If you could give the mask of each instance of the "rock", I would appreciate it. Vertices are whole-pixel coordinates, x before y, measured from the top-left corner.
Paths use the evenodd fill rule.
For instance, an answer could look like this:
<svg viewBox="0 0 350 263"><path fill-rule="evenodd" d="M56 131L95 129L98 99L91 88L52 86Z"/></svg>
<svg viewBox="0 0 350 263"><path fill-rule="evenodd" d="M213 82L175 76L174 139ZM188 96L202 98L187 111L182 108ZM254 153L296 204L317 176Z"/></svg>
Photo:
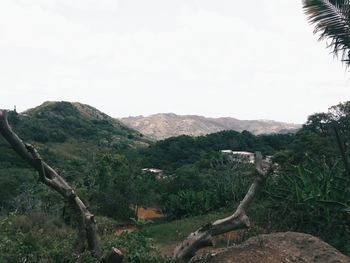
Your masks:
<svg viewBox="0 0 350 263"><path fill-rule="evenodd" d="M213 254L208 254L194 260L194 262L201 263L207 262L210 263L266 263L344 263L350 263L350 258L342 254L336 249L328 244L313 236L307 234L292 232L285 232L283 233L277 233L260 235L249 239L240 245L228 248Z"/></svg>

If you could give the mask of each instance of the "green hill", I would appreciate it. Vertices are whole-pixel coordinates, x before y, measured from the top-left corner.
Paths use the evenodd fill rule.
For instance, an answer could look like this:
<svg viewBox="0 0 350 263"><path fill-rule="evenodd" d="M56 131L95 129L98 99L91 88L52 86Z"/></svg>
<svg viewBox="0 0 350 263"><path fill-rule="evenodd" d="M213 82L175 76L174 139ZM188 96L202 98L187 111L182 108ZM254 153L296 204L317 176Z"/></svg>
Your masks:
<svg viewBox="0 0 350 263"><path fill-rule="evenodd" d="M88 174L93 166L96 158L101 152L106 152L121 153L147 145L148 141L140 133L125 126L118 121L88 105L78 103L62 102L46 102L39 106L21 113L9 112L9 119L10 124L17 134L25 141L34 144L46 161L55 167L59 167L59 171L66 180L74 182ZM6 200L8 200L27 189L27 185L34 182L35 176L31 176L34 172L26 164L23 160L19 158L4 139L0 135L0 208Z"/></svg>
<svg viewBox="0 0 350 263"><path fill-rule="evenodd" d="M142 134L125 126L118 121L90 106L85 104L65 102L46 102L37 107L18 114L13 112L9 113L9 122L13 128L21 138L28 142L35 144L43 155L51 161L58 161L62 159L58 167L66 167L70 162L79 161L89 161L97 151L106 150L110 150L121 151L148 144L147 140L143 138ZM1 137L0 139L0 145L3 149L3 153L0 158L0 167L9 166L16 159L11 151L5 155L7 145Z"/></svg>
<svg viewBox="0 0 350 263"><path fill-rule="evenodd" d="M23 113L18 115L14 115L14 126L23 137L24 135L27 139L39 142L64 142L70 139L76 139L82 141L90 141L98 145L115 147L118 143L118 147L125 146L135 146L138 142L143 142L142 135L138 132L127 127L118 121L90 106L81 103L59 102L46 102L35 108L28 110Z"/></svg>

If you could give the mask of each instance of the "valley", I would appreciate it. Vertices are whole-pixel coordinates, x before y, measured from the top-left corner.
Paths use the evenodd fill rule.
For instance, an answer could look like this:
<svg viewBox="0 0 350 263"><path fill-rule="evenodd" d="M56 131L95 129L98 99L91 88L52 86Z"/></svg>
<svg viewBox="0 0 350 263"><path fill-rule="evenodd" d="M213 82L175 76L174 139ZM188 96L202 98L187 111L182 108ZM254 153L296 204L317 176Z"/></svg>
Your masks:
<svg viewBox="0 0 350 263"><path fill-rule="evenodd" d="M346 186L340 154L331 131L323 126L327 115L317 114L310 116L307 123L298 131L290 133L276 133L255 135L248 131L225 130L198 136L181 135L156 141L131 128L88 105L66 102L46 102L39 106L21 113L9 112L9 121L15 132L39 151L42 158L58 172L77 192L90 211L95 214L103 250L113 246L122 247L128 258L136 257L141 262L171 262L172 250L192 231L206 223L230 215L245 196L249 187L256 181L255 169L256 157L253 153L259 152L267 158L264 165L274 162L278 163L278 170L271 174L247 212L254 223L252 227L220 235L213 251L221 251L228 244L238 244L258 234L272 234L281 231L299 231L314 234L347 254L348 234L340 224L328 224L346 218L348 210L337 210L337 206L328 205L337 202L347 208ZM0 222L2 226L0 239L6 237L8 241L2 240L0 261L10 257L19 260L24 257L33 262L45 258L54 258L55 252L62 259L54 262L75 262L73 254L66 252L74 243L76 221L74 212L55 191L39 183L35 171L26 164L1 136L0 143ZM339 125L342 139L348 141L347 125L349 118L348 112L349 102L335 106L339 113ZM50 244L61 247L56 250L46 244L46 240L56 233ZM30 255L17 253L16 249L32 251ZM323 189L330 176L334 176L334 180ZM320 213L333 216L319 218ZM336 240L332 239L335 232L339 235ZM92 258L86 253L86 262ZM204 256L206 252L200 252L197 256ZM316 219L320 224L314 225Z"/></svg>

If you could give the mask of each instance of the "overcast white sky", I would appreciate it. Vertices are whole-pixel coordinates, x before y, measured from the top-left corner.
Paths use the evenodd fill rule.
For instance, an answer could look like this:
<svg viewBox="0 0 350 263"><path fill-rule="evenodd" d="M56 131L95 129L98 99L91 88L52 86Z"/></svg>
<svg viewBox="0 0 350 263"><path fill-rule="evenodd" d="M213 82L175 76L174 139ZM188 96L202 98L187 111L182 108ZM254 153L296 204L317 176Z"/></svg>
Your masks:
<svg viewBox="0 0 350 263"><path fill-rule="evenodd" d="M162 112L173 112L179 114L196 114L215 117L228 116L244 119L272 119L281 121L303 123L310 114L320 111L326 111L328 107L350 99L349 71L325 49L326 42L317 42L317 37L312 34L313 27L308 24L302 10L301 0L260 0L242 1L220 0L23 0L0 0L0 108L13 108L13 104L21 111L38 105L48 100L60 100L77 101L89 104L114 117L145 115Z"/></svg>

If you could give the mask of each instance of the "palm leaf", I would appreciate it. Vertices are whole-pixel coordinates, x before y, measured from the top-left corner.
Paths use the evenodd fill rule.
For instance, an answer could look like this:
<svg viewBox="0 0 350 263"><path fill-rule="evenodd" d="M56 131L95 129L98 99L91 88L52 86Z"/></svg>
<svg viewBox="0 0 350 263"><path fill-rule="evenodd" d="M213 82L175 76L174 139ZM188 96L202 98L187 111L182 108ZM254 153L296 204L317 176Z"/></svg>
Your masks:
<svg viewBox="0 0 350 263"><path fill-rule="evenodd" d="M310 23L315 25L314 33L320 33L320 40L326 39L330 40L328 47L330 47L335 56L340 55L348 67L350 64L350 0L303 0L303 7Z"/></svg>

